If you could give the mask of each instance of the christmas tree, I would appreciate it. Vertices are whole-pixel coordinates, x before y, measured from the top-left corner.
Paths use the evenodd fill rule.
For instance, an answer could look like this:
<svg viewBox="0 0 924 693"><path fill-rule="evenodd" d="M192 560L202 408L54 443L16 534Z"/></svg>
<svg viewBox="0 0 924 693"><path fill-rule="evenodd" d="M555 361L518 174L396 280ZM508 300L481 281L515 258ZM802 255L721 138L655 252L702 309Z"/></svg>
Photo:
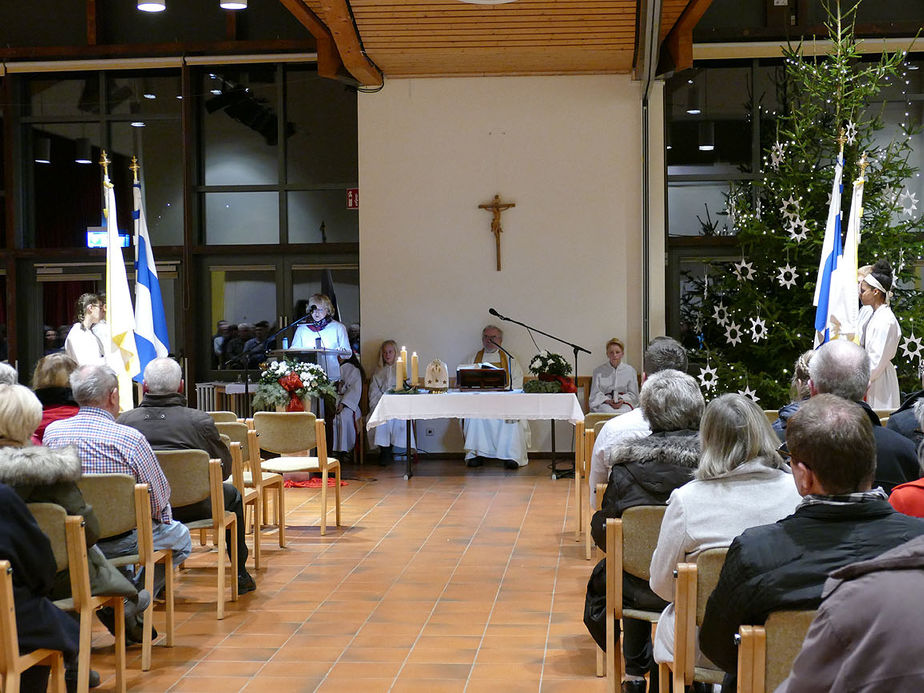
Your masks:
<svg viewBox="0 0 924 693"><path fill-rule="evenodd" d="M763 408L776 408L788 402L792 366L798 356L814 344L814 294L838 152L843 148L843 230L847 227L852 182L860 176L860 161L865 157L865 185L859 254L860 266L884 258L891 262L897 279L891 303L902 330L901 346L895 359L903 392L920 389L918 366L924 334L924 300L914 284L916 263L924 253L921 216L915 194L904 187L917 171L908 162L915 125L906 118L899 137L886 141L881 111L871 106L885 86L907 84L905 54L883 54L876 62L862 61L853 29L857 4L842 13L839 3L827 6L830 49L827 55L806 57L800 45L787 47L777 86L782 113L769 128L761 181L732 187L726 197L728 225L736 234L742 251L739 262L712 263L703 277L687 277L690 288L683 301L682 314L690 329L685 340L693 355L692 374L698 374L707 396L739 391L758 400Z"/></svg>

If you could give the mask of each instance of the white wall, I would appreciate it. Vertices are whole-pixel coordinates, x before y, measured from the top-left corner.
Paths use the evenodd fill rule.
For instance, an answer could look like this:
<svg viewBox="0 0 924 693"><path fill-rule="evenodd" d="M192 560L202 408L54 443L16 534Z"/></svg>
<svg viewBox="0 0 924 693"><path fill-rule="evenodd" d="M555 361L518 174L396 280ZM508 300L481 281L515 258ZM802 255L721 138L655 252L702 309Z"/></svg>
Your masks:
<svg viewBox="0 0 924 693"><path fill-rule="evenodd" d="M641 114L639 85L624 76L569 76L390 80L380 93L359 96L360 237L361 309L364 364L371 369L379 342L389 337L419 353L422 366L437 356L454 367L479 345L481 327L492 320L488 308L589 348L594 355L580 357L579 372L586 375L605 360L603 345L610 336L621 336L627 343L627 360L641 371ZM477 207L498 195L517 206L502 214L502 271L497 273L490 214ZM505 343L526 364L536 351L524 328L504 322ZM422 449L460 449L456 426L438 427L435 438L426 438L418 426ZM548 423L534 423L533 449L548 449ZM538 346L571 356L569 348L537 335ZM569 450L571 437L563 426L557 449Z"/></svg>

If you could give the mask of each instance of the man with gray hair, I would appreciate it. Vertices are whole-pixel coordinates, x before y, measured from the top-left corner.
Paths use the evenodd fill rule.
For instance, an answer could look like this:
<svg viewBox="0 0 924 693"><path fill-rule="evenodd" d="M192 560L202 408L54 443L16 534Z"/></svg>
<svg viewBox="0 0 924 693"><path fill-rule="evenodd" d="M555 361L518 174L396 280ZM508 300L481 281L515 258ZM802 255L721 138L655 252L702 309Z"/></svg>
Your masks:
<svg viewBox="0 0 924 693"><path fill-rule="evenodd" d="M170 487L150 446L142 434L133 428L116 423L115 418L119 412L119 389L116 373L106 365L86 365L73 372L69 378L73 396L80 408L76 416L51 423L46 430L43 441L48 448L58 448L73 445L77 450L84 474L116 473L132 475L139 483L149 484L151 506L154 549L172 549L174 565L179 565L190 555L192 547L188 529L181 523L173 520L170 498ZM137 538L134 531L122 537L99 542L98 546L110 558L137 551ZM155 572L155 596L166 582L162 567L158 566Z"/></svg>
<svg viewBox="0 0 924 693"><path fill-rule="evenodd" d="M221 440L216 426L210 415L203 411L187 407L181 368L175 360L165 357L150 360L144 371L144 397L138 407L119 416L118 423L133 427L143 435L155 450L179 450L194 449L206 451L211 459L221 459L224 479L232 475L230 451ZM223 483L224 508L237 515L238 573L239 595L256 589L255 582L244 566L249 553L245 541L245 527L241 495L232 483ZM196 504L173 508L174 517L183 522L211 518L211 502L207 499ZM231 556L230 529L228 533L227 552Z"/></svg>
<svg viewBox="0 0 924 693"><path fill-rule="evenodd" d="M610 472L612 450L619 444L650 435L651 429L644 415L644 407L640 406L632 411L615 417L604 425L596 439L592 454L589 474L588 475L590 507L596 507L596 485L607 481ZM686 372L688 365L686 351L680 343L666 335L653 338L644 354L642 381L658 372L668 369Z"/></svg>
<svg viewBox="0 0 924 693"><path fill-rule="evenodd" d="M18 374L17 370L7 363L3 362L0 362L0 384L6 384L11 385L18 384Z"/></svg>
<svg viewBox="0 0 924 693"><path fill-rule="evenodd" d="M881 425L880 419L864 400L869 380L869 360L866 351L854 343L846 340L835 340L818 347L809 365L811 395L832 394L857 403L861 406L872 424L876 447L876 469L874 485L881 486L887 494L897 485L917 479L920 473L914 444L902 435Z"/></svg>

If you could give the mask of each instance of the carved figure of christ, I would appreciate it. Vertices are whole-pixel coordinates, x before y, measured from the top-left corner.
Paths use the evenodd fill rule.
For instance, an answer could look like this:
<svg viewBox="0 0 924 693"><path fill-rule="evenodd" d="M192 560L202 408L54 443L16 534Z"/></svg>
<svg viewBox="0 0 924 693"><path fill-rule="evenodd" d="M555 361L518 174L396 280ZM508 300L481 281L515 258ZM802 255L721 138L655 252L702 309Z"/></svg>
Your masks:
<svg viewBox="0 0 924 693"><path fill-rule="evenodd" d="M502 267L501 258L501 253L500 236L502 232L501 221L501 213L506 210L515 207L515 203L501 203L499 195L495 195L492 202L488 204L480 204L479 208L487 210L492 212L491 232L494 234L496 243L496 270L500 272Z"/></svg>

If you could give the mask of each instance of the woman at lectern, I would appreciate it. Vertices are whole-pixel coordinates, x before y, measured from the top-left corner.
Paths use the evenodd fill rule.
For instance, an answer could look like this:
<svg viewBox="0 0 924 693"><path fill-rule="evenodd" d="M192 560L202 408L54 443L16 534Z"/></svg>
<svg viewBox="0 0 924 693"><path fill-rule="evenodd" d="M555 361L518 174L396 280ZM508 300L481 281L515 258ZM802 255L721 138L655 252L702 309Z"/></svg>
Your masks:
<svg viewBox="0 0 924 693"><path fill-rule="evenodd" d="M592 412L613 413L625 413L637 407L639 395L637 373L633 367L622 361L624 354L624 343L616 337L607 342L605 350L609 361L595 369L593 373L589 404Z"/></svg>
<svg viewBox="0 0 924 693"><path fill-rule="evenodd" d="M349 356L352 352L345 326L332 318L333 306L329 298L323 294L314 294L309 299L307 313L310 317L309 321L297 328L290 347L308 349L315 348L333 350L337 353L318 355L317 363L322 366L332 382L340 381L339 355Z"/></svg>

